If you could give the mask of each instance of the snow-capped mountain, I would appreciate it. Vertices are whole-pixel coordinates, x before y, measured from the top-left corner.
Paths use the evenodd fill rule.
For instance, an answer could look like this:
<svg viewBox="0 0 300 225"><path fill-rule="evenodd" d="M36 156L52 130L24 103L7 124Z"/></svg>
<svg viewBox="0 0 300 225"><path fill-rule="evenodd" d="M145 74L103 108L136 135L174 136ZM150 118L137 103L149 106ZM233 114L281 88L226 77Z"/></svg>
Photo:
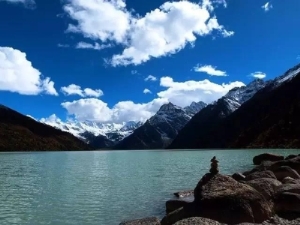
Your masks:
<svg viewBox="0 0 300 225"><path fill-rule="evenodd" d="M204 148L212 149L216 148L220 149L225 148L296 148L300 145L299 138L299 106L300 64L273 80L265 82L259 81L255 81L243 88L235 89L231 90L228 94L214 103L208 106L193 117L181 131L168 148L171 149L179 149L183 148L187 149Z"/></svg>
<svg viewBox="0 0 300 225"><path fill-rule="evenodd" d="M106 140L106 143L110 143L114 144L120 141L132 133L136 129L144 123L140 122L136 122L132 121L126 122L120 124L112 123L100 123L89 121L80 122L78 121L70 121L64 122L59 119L57 119L55 115L54 115L47 119L42 119L40 122L47 124L51 126L70 133L79 138L86 141L88 144L92 141L98 142L97 137L102 140ZM104 147L109 147L108 145ZM97 147L99 146L94 146Z"/></svg>
<svg viewBox="0 0 300 225"><path fill-rule="evenodd" d="M157 113L148 120L142 126L135 130L132 134L125 138L114 147L117 149L151 149L164 148L168 144L175 138L178 133L184 126L192 117L196 113L203 109L207 105L202 102L197 103L193 102L189 107L182 108L171 103L165 104L161 106Z"/></svg>

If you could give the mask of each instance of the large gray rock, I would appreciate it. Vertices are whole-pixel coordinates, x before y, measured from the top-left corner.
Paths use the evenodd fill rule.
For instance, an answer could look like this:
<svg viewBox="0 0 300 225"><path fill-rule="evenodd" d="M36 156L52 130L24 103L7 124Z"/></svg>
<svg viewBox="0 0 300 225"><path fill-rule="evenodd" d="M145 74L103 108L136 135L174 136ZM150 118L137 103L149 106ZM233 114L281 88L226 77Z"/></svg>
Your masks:
<svg viewBox="0 0 300 225"><path fill-rule="evenodd" d="M198 217L194 217L186 219L176 222L174 225L222 225L218 222L210 219Z"/></svg>
<svg viewBox="0 0 300 225"><path fill-rule="evenodd" d="M275 161L284 160L284 156L277 155L269 153L265 153L258 155L253 158L253 162L255 165L259 165L264 161L270 161L274 162Z"/></svg>
<svg viewBox="0 0 300 225"><path fill-rule="evenodd" d="M252 187L262 194L266 199L267 200L269 200L273 198L279 186L283 185L282 184L281 182L275 179L269 178L260 178L252 180L246 182L246 184Z"/></svg>
<svg viewBox="0 0 300 225"><path fill-rule="evenodd" d="M275 175L272 171L268 170L264 170L266 171L260 171L252 173L247 176L246 176L245 180L247 181L261 178L266 178L277 179Z"/></svg>
<svg viewBox="0 0 300 225"><path fill-rule="evenodd" d="M126 221L119 224L120 225L160 225L160 223L159 219L154 217L150 217L150 218L139 219L130 221Z"/></svg>
<svg viewBox="0 0 300 225"><path fill-rule="evenodd" d="M261 222L271 217L272 213L271 207L266 199L258 191L247 185L239 182L230 177L219 174L215 175L210 174L206 174L199 182L194 191L195 202L187 204L183 207L165 216L161 222L162 225L170 225L187 218L194 217L202 217L207 218L224 223L235 224L245 222Z"/></svg>
<svg viewBox="0 0 300 225"><path fill-rule="evenodd" d="M287 177L283 179L282 182L284 184L300 184L300 179L294 179L290 177Z"/></svg>
<svg viewBox="0 0 300 225"><path fill-rule="evenodd" d="M240 173L235 173L232 175L233 176L231 177L237 181L244 181L246 177L246 176Z"/></svg>
<svg viewBox="0 0 300 225"><path fill-rule="evenodd" d="M297 171L287 166L284 166L277 168L273 170L273 171L275 175L278 180L282 180L287 177L290 177L296 179L300 179L300 176Z"/></svg>

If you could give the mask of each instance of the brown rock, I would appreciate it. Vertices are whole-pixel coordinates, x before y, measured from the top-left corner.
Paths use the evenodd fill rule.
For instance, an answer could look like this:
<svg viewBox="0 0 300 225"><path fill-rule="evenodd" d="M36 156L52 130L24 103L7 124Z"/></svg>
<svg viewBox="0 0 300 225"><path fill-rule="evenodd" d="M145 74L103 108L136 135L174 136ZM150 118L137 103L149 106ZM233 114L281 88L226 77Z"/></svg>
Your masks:
<svg viewBox="0 0 300 225"><path fill-rule="evenodd" d="M194 191L195 201L187 204L183 207L165 216L161 223L163 225L170 225L187 218L194 217L201 217L208 218L224 223L235 224L245 222L261 222L268 219L273 214L270 206L266 199L256 190L249 186L236 181L233 178L219 174L214 175L209 173L203 176Z"/></svg>
<svg viewBox="0 0 300 225"><path fill-rule="evenodd" d="M300 184L285 184L281 185L277 190L277 193L281 193L286 192L300 194Z"/></svg>
<svg viewBox="0 0 300 225"><path fill-rule="evenodd" d="M210 219L199 217L194 217L186 219L176 222L174 225L222 225L218 222Z"/></svg>
<svg viewBox="0 0 300 225"><path fill-rule="evenodd" d="M245 183L252 187L259 192L268 200L272 199L274 197L277 190L279 186L283 185L282 184L281 182L275 179L269 178L257 178L259 179L250 180Z"/></svg>
<svg viewBox="0 0 300 225"><path fill-rule="evenodd" d="M300 176L297 171L287 166L283 166L278 168L273 170L273 171L275 175L278 180L282 180L287 177L290 177L296 179L300 179Z"/></svg>
<svg viewBox="0 0 300 225"><path fill-rule="evenodd" d="M292 159L297 157L297 155L292 155L294 154L288 156L284 159L287 160Z"/></svg>
<svg viewBox="0 0 300 225"><path fill-rule="evenodd" d="M284 157L282 156L269 153L265 153L254 157L253 159L253 163L256 165L260 165L263 161L270 161L274 162L275 161L284 160Z"/></svg>
<svg viewBox="0 0 300 225"><path fill-rule="evenodd" d="M160 225L160 223L159 219L154 217L150 217L150 218L139 219L130 221L126 221L119 224L120 225Z"/></svg>
<svg viewBox="0 0 300 225"><path fill-rule="evenodd" d="M236 173L232 175L233 176L231 177L237 181L241 181L245 180L246 176L240 173Z"/></svg>
<svg viewBox="0 0 300 225"><path fill-rule="evenodd" d="M275 202L275 207L276 213L282 214L293 213L300 213L300 194L285 192L281 192L283 193L279 193L275 199L274 204Z"/></svg>
<svg viewBox="0 0 300 225"><path fill-rule="evenodd" d="M261 178L266 178L277 179L275 175L272 171L268 170L264 171L260 171L249 174L251 175L246 176L245 180L247 181L256 179Z"/></svg>

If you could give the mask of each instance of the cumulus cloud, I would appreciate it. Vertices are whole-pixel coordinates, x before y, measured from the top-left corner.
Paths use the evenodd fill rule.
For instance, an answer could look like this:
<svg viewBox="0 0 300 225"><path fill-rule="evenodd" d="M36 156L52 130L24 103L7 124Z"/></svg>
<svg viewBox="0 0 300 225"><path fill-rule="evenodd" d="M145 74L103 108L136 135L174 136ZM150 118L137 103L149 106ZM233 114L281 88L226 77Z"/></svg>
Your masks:
<svg viewBox="0 0 300 225"><path fill-rule="evenodd" d="M255 77L253 78L263 79L267 76L266 73L265 73L258 71L257 72L251 73L250 76Z"/></svg>
<svg viewBox="0 0 300 225"><path fill-rule="evenodd" d="M14 49L10 47L0 47L0 90L14 92L25 95L37 95L41 93L45 93L51 95L58 95L58 94L54 87L54 82L47 77L43 79L41 72L37 69L33 67L31 62L27 60L26 53L19 51L21 50Z"/></svg>
<svg viewBox="0 0 300 225"><path fill-rule="evenodd" d="M99 89L94 90L90 88L87 88L83 89L79 86L74 84L72 84L66 87L62 87L61 90L64 94L69 96L70 95L78 95L82 97L95 97L97 98L103 95L103 91Z"/></svg>
<svg viewBox="0 0 300 225"><path fill-rule="evenodd" d="M235 87L240 87L246 85L239 81L232 82L227 84L224 83L220 85L212 82L207 79L201 81L197 81L191 80L183 82L176 82L170 77L162 77L160 80L160 85L168 89L162 91L157 94L160 98L166 98L171 102L182 107L186 106L190 104L194 101L195 102L202 101L208 104L220 98L226 94L230 90Z"/></svg>
<svg viewBox="0 0 300 225"><path fill-rule="evenodd" d="M265 3L262 7L262 9L266 12L267 12L274 7L273 6L270 2Z"/></svg>
<svg viewBox="0 0 300 225"><path fill-rule="evenodd" d="M40 122L45 123L47 122L49 124L53 124L51 123L55 124L61 122L61 119L56 116L56 114L53 114L47 118L44 118L40 119Z"/></svg>
<svg viewBox="0 0 300 225"><path fill-rule="evenodd" d="M79 42L78 44L77 42L76 48L79 49L87 49L100 50L111 47L111 45L107 44L109 45L101 45L97 43L92 44L84 42Z"/></svg>
<svg viewBox="0 0 300 225"><path fill-rule="evenodd" d="M150 75L143 80L148 81L156 81L157 79L155 76L151 75Z"/></svg>
<svg viewBox="0 0 300 225"><path fill-rule="evenodd" d="M143 16L135 15L127 9L124 0L112 0L108 1L104 0L74 0L70 1L64 6L64 10L75 22L69 24L67 31L81 34L85 37L94 40L98 40L104 43L109 42L120 44L124 49L122 53L114 55L110 60L105 60L114 66L134 64L138 65L151 59L174 54L183 49L188 43L192 44L196 41L198 37L208 35L215 31L219 32L224 37L228 37L233 35L234 31L227 31L223 26L219 24L216 16L214 16L214 4L221 4L226 5L225 1L216 0L212 1L208 0L204 0L199 4L186 1L170 2L166 2L158 8L147 13Z"/></svg>
<svg viewBox="0 0 300 225"><path fill-rule="evenodd" d="M75 116L76 120L90 120L100 122L110 122L119 123L127 121L144 121L154 115L162 105L171 102L179 106L184 107L191 104L194 100L195 102L202 101L208 103L210 103L225 95L230 90L235 87L240 87L245 85L243 83L238 81L226 84L218 84L208 81L210 80L196 81L175 82L171 77L164 77L160 79L160 86L167 89L156 94L158 96L148 103L135 103L131 101L122 101L118 103L111 108L108 107L107 103L95 98L82 99L71 102L66 102L62 103L62 107L66 109L69 115Z"/></svg>
<svg viewBox="0 0 300 225"><path fill-rule="evenodd" d="M207 75L216 76L227 76L226 72L221 70L217 70L216 67L210 66L212 65L208 65L200 66L198 65L194 67L194 71L197 72L201 72L209 74Z"/></svg>
<svg viewBox="0 0 300 225"><path fill-rule="evenodd" d="M36 6L36 4L34 0L0 0L0 2L3 1L1 2L6 2L16 4L22 4L27 8L35 8Z"/></svg>
<svg viewBox="0 0 300 225"><path fill-rule="evenodd" d="M143 93L146 94L151 94L152 93L149 89L145 88L147 89L144 89Z"/></svg>
<svg viewBox="0 0 300 225"><path fill-rule="evenodd" d="M87 120L99 122L108 122L121 123L125 121L144 121L149 118L159 109L161 105L166 103L169 101L166 99L154 99L153 101L146 103L135 103L131 101L123 101L118 103L111 108L109 108L107 104L101 100L94 98L90 98L86 99L81 99L76 101L70 102L65 102L60 105L67 110L69 115L73 115L78 120L82 121Z"/></svg>

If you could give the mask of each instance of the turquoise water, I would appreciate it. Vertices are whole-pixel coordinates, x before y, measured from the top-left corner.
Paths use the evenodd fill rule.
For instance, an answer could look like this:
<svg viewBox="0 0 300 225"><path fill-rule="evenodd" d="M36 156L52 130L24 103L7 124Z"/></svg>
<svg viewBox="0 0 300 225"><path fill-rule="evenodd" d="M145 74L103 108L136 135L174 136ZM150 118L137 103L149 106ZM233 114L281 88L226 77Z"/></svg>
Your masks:
<svg viewBox="0 0 300 225"><path fill-rule="evenodd" d="M0 153L0 224L27 224L33 225L37 224L74 225L80 225L84 224L91 225L118 225L121 221L150 216L163 217L165 201L173 197L172 193L180 190L193 189L202 175L209 171L210 160L215 154L220 162L220 170L224 175L252 168L252 157L266 150L239 150L223 151L130 151L96 152L58 152L36 153ZM286 155L300 152L295 150L269 151Z"/></svg>

